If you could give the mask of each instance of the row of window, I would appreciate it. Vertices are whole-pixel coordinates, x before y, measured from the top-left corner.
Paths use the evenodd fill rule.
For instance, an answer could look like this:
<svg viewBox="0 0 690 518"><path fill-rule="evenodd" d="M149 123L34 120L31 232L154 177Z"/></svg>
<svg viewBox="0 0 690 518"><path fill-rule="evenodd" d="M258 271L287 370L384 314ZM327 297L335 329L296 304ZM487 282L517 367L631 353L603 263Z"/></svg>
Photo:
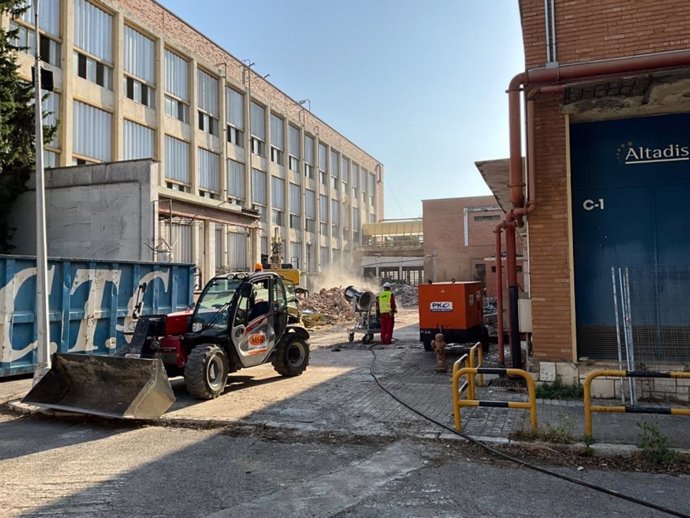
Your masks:
<svg viewBox="0 0 690 518"><path fill-rule="evenodd" d="M112 15L86 0L72 0L74 11L74 41L73 74L107 89L113 89L112 37L113 33L113 19ZM155 45L152 39L131 27L125 25L123 37L123 92L126 97L138 103L151 108L155 106ZM225 87L226 103L227 141L237 146L244 147L244 132L249 131L251 152L267 157L266 108L251 100L249 124L245 129L244 111L245 95L231 88ZM318 165L322 184L327 185L330 170L331 186L346 193L351 186L353 197L360 191L369 193L373 205L375 190L375 177L363 168L354 163L333 149L328 157L328 146L319 142ZM189 93L190 61L165 48L164 63L164 113L187 124L190 120L190 97ZM269 120L270 132L269 159L279 165L287 165L290 170L298 172L300 154L300 129L291 123L287 125L287 136L283 118L271 112ZM219 79L201 69L196 69L198 129L219 137L220 123L218 95ZM60 16L60 0L44 0L41 4L41 28L40 47L42 59L56 66L60 65L60 42L53 37L59 38ZM33 25L33 10L28 10L12 27L17 30L16 44L31 52L35 42L35 31L21 22ZM308 178L314 179L315 155L315 137L304 135L304 174ZM98 160L103 157L87 155Z"/></svg>

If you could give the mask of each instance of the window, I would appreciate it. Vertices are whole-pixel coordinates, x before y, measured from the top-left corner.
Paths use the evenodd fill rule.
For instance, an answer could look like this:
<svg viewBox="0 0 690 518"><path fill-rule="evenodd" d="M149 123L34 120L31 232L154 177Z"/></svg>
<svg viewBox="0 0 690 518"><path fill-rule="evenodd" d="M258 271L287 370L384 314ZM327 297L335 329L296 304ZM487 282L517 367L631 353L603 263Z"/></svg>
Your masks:
<svg viewBox="0 0 690 518"><path fill-rule="evenodd" d="M325 247L320 247L320 261L322 269L327 267L329 264L329 248Z"/></svg>
<svg viewBox="0 0 690 518"><path fill-rule="evenodd" d="M189 123L189 112L188 69L189 65L187 61L166 49L165 54L165 91L164 108L166 115L186 123Z"/></svg>
<svg viewBox="0 0 690 518"><path fill-rule="evenodd" d="M124 89L126 97L138 103L152 108L155 104L153 87L154 79L154 41L131 28L126 26L124 30Z"/></svg>
<svg viewBox="0 0 690 518"><path fill-rule="evenodd" d="M123 128L124 132L123 160L128 160L146 158L152 158L154 145L154 130L147 127L125 119Z"/></svg>
<svg viewBox="0 0 690 518"><path fill-rule="evenodd" d="M215 136L219 136L218 85L218 80L202 70L197 70L197 95L198 117L198 128L202 131L209 133Z"/></svg>
<svg viewBox="0 0 690 518"><path fill-rule="evenodd" d="M360 188L362 195L362 201L365 201L366 197L367 186L368 180L368 171L364 168L362 166L361 171L361 175Z"/></svg>
<svg viewBox="0 0 690 518"><path fill-rule="evenodd" d="M266 203L266 173L256 169L252 169L252 203L261 208L265 207ZM262 221L264 221L265 211L260 210L262 217Z"/></svg>
<svg viewBox="0 0 690 518"><path fill-rule="evenodd" d="M236 200L245 201L245 164L229 159L227 162L227 170L228 178L227 182L228 188L228 197Z"/></svg>
<svg viewBox="0 0 690 518"><path fill-rule="evenodd" d="M322 235L326 235L328 231L328 201L327 196L323 195L319 195L319 205L320 227L320 232Z"/></svg>
<svg viewBox="0 0 690 518"><path fill-rule="evenodd" d="M112 117L110 113L77 101L73 101L73 153L80 156L74 158L89 158L98 161L111 161L111 121Z"/></svg>
<svg viewBox="0 0 690 518"><path fill-rule="evenodd" d="M337 200L331 200L331 222L334 236L338 234L338 228L340 225L340 202Z"/></svg>
<svg viewBox="0 0 690 518"><path fill-rule="evenodd" d="M359 208L353 207L352 210L353 234L353 241L358 244L360 240L360 232L361 228L360 217L360 212Z"/></svg>
<svg viewBox="0 0 690 518"><path fill-rule="evenodd" d="M41 32L44 32L56 37L60 38L60 0L41 0L40 5L40 12L39 12ZM21 15L21 20L27 24L33 26L35 18L34 2L23 2L27 4L27 8Z"/></svg>
<svg viewBox="0 0 690 518"><path fill-rule="evenodd" d="M357 191L358 189L360 172L359 165L353 162L352 167L352 174L351 178L352 182L352 196L353 200L357 198Z"/></svg>
<svg viewBox="0 0 690 518"><path fill-rule="evenodd" d="M372 208L375 204L376 184L376 179L375 175L373 173L369 174L369 186L368 191L370 198L370 203L372 206Z"/></svg>
<svg viewBox="0 0 690 518"><path fill-rule="evenodd" d="M474 216L474 221L496 221L501 219L501 215L476 215L478 216Z"/></svg>
<svg viewBox="0 0 690 518"><path fill-rule="evenodd" d="M74 71L76 75L108 89L112 89L112 16L89 2L85 0L74 0L74 44L75 48L74 55Z"/></svg>
<svg viewBox="0 0 690 518"><path fill-rule="evenodd" d="M285 187L285 182L283 179L275 177L271 177L272 211L272 224L280 226L284 225L285 199L285 195L284 191Z"/></svg>
<svg viewBox="0 0 690 518"><path fill-rule="evenodd" d="M350 159L343 157L342 166L342 171L343 193L348 195L348 185L350 181Z"/></svg>
<svg viewBox="0 0 690 518"><path fill-rule="evenodd" d="M306 225L305 229L309 232L315 232L316 209L315 205L316 203L315 192L311 190L307 189L305 192L305 209Z"/></svg>
<svg viewBox="0 0 690 518"><path fill-rule="evenodd" d="M305 177L312 179L314 179L314 138L308 135L304 135L304 155L304 167Z"/></svg>
<svg viewBox="0 0 690 518"><path fill-rule="evenodd" d="M228 142L240 147L244 147L244 95L230 88L226 88L226 105L228 126L227 138Z"/></svg>
<svg viewBox="0 0 690 518"><path fill-rule="evenodd" d="M327 146L319 142L319 161L318 168L319 166L320 183L323 185L327 185L328 159L328 155Z"/></svg>
<svg viewBox="0 0 690 518"><path fill-rule="evenodd" d="M302 267L301 264L301 251L302 245L298 242L290 242L289 246L290 250L289 262L294 265L292 267L298 268Z"/></svg>
<svg viewBox="0 0 690 518"><path fill-rule="evenodd" d="M219 199L220 187L220 156L217 154L202 148L198 148L197 156L199 176L199 194L202 196L215 199Z"/></svg>
<svg viewBox="0 0 690 518"><path fill-rule="evenodd" d="M19 51L32 55L35 53L35 31L23 25L20 25L10 20L10 31L17 31L16 36L10 43L18 48ZM60 67L60 43L45 34L41 33L39 41L39 53L41 60L54 66ZM40 28L44 29L43 24Z"/></svg>
<svg viewBox="0 0 690 518"><path fill-rule="evenodd" d="M300 220L301 222L301 195L300 186L296 184L290 183L289 186L289 207L290 219L289 224L290 228L297 230L301 230Z"/></svg>
<svg viewBox="0 0 690 518"><path fill-rule="evenodd" d="M284 165L284 130L283 132L284 120L273 114L271 114L271 161L279 165Z"/></svg>
<svg viewBox="0 0 690 518"><path fill-rule="evenodd" d="M262 156L265 156L265 108L252 101L251 106L251 149L252 153Z"/></svg>
<svg viewBox="0 0 690 518"><path fill-rule="evenodd" d="M246 233L242 232L228 232L228 265L231 270L242 270L246 269L247 262L246 259L246 254L247 244Z"/></svg>
<svg viewBox="0 0 690 518"><path fill-rule="evenodd" d="M170 188L186 192L190 192L190 187L191 181L189 167L189 143L167 135L165 137L165 167L166 185Z"/></svg>
<svg viewBox="0 0 690 518"><path fill-rule="evenodd" d="M43 122L45 126L52 127L56 126L58 122L58 115L60 111L60 94L56 92L49 92L41 92L45 95L42 100L42 108L44 115ZM58 148L59 146L57 130L52 140L46 144L47 147Z"/></svg>
<svg viewBox="0 0 690 518"><path fill-rule="evenodd" d="M338 190L339 185L340 163L340 156L337 152L332 150L331 153L331 185L333 189Z"/></svg>
<svg viewBox="0 0 690 518"><path fill-rule="evenodd" d="M299 144L300 130L292 125L288 125L288 164L289 170L294 171L298 171L299 163L299 159L300 153Z"/></svg>

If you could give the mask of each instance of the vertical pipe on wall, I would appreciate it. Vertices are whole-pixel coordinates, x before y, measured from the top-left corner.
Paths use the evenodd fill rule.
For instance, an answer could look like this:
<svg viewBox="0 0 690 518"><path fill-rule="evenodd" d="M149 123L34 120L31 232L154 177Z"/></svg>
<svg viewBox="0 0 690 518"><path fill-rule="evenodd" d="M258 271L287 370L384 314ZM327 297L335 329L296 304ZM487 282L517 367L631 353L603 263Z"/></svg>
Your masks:
<svg viewBox="0 0 690 518"><path fill-rule="evenodd" d="M501 234L506 225L504 221L496 226L494 231L495 235L495 259L496 281L496 295L497 325L497 333L498 347L499 363L502 367L505 363L504 348L503 296L503 280Z"/></svg>
<svg viewBox="0 0 690 518"><path fill-rule="evenodd" d="M508 213L506 220L506 232L507 278L509 297L510 337L511 360L512 368L522 369L521 347L519 331L518 310L518 291L516 261L516 225L513 213Z"/></svg>
<svg viewBox="0 0 690 518"><path fill-rule="evenodd" d="M545 32L546 58L546 62L549 63L551 62L551 42L549 16L549 8L548 4L549 0L544 0L544 10Z"/></svg>
<svg viewBox="0 0 690 518"><path fill-rule="evenodd" d="M551 20L551 43L552 47L551 52L551 58L554 63L557 62L556 45L556 37L555 14L555 0L551 0L551 8L550 12Z"/></svg>

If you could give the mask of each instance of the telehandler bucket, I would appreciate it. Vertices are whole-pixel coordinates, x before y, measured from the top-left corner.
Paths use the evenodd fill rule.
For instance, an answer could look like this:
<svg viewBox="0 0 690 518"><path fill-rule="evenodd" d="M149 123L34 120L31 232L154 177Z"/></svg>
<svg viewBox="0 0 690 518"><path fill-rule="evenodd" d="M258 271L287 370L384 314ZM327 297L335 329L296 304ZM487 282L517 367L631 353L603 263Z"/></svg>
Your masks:
<svg viewBox="0 0 690 518"><path fill-rule="evenodd" d="M117 418L151 419L160 417L174 402L175 398L163 364L159 359L130 358L115 356L104 356L73 353L55 353L53 357L51 370L35 385L23 399L22 402L49 408Z"/></svg>

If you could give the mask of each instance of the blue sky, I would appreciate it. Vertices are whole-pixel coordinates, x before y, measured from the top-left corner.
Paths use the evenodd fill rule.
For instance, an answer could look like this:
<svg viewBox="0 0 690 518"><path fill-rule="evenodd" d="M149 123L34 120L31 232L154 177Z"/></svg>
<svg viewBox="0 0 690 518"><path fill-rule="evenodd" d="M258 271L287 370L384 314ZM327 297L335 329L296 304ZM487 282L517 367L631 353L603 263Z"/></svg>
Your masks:
<svg viewBox="0 0 690 518"><path fill-rule="evenodd" d="M249 0L158 0L162 4L238 58L252 60L256 73L269 74L268 80L294 99L310 99L312 112L384 164L385 218L421 217L423 199L458 197L491 194L474 165L474 161L508 157L507 95L505 91L511 78L525 68L517 0Z"/></svg>

